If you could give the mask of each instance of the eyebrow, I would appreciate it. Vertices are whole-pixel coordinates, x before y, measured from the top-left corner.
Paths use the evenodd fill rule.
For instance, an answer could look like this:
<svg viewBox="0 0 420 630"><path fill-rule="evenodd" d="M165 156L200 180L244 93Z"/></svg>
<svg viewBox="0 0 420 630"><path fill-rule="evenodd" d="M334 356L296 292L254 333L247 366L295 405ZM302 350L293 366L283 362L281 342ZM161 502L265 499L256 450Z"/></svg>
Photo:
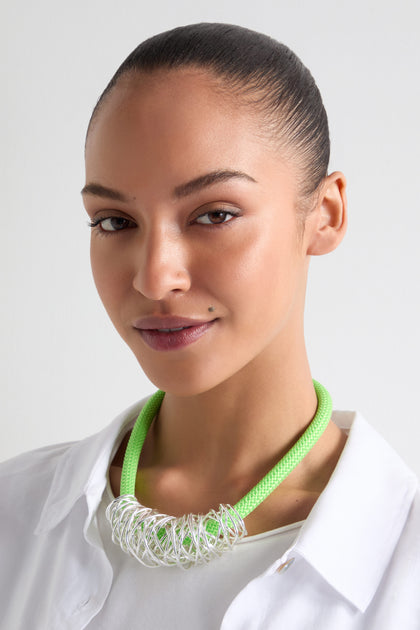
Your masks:
<svg viewBox="0 0 420 630"><path fill-rule="evenodd" d="M186 183L176 187L173 192L173 196L178 199L182 198L217 183L219 183L234 179L240 179L250 181L254 183L257 183L255 179L243 172L230 170L217 170L198 177Z"/></svg>
<svg viewBox="0 0 420 630"><path fill-rule="evenodd" d="M228 181L234 179L240 179L256 183L258 183L254 178L243 172L234 170L216 170L198 177L188 182L175 187L173 191L173 196L177 199L185 197L217 183ZM104 197L109 199L126 203L130 201L129 197L119 191L102 185L97 183L90 183L85 185L81 192L82 195L87 194L95 196Z"/></svg>
<svg viewBox="0 0 420 630"><path fill-rule="evenodd" d="M124 202L128 202L129 198L122 193L116 190L102 185L97 183L90 183L85 185L81 191L82 196L87 194L94 196L107 198L112 200Z"/></svg>

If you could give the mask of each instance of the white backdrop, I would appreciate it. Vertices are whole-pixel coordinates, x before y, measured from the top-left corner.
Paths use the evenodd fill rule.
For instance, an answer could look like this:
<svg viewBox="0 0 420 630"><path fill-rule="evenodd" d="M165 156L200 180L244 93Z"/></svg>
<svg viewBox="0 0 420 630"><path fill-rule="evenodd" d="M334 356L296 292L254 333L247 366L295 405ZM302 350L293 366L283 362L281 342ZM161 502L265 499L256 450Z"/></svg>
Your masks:
<svg viewBox="0 0 420 630"><path fill-rule="evenodd" d="M320 87L329 114L332 142L331 170L343 169L349 180L350 225L347 237L336 253L313 260L307 306L307 338L313 374L331 390L336 408L359 409L398 450L407 462L420 474L418 393L419 319L419 157L420 67L419 4L416 0L291 1L164 0L158 3L129 0L74 0L65 3L55 0L2 0L0 22L1 117L0 121L1 235L1 426L0 459L48 443L81 438L101 428L127 405L153 390L128 350L112 328L95 293L89 267L88 246L89 232L79 192L83 184L83 145L86 126L95 101L120 62L142 40L155 33L189 22L218 21L235 23L268 33L291 47L311 69Z"/></svg>

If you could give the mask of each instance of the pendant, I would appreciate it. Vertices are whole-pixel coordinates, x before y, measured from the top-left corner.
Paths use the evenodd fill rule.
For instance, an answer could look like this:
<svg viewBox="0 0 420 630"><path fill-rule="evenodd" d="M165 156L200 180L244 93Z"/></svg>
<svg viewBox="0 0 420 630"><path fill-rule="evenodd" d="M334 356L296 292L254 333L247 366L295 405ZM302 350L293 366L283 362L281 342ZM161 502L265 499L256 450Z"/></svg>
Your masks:
<svg viewBox="0 0 420 630"><path fill-rule="evenodd" d="M232 506L220 504L219 510L212 510L206 514L189 514L178 517L162 514L155 509L142 506L133 495L122 495L113 500L107 508L106 516L111 525L113 542L119 544L123 551L136 558L139 562L148 567L168 566L176 566L184 569L209 562L214 558L233 548L235 544L247 534L243 519Z"/></svg>

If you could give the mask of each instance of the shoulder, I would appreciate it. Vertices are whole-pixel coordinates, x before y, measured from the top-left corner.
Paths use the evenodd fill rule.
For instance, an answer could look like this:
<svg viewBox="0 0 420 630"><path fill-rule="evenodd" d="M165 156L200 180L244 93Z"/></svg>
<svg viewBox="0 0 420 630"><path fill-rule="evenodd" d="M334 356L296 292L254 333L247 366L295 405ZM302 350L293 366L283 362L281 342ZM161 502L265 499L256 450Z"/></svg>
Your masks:
<svg viewBox="0 0 420 630"><path fill-rule="evenodd" d="M49 527L60 521L63 516L81 496L95 492L99 495L105 486L108 465L117 444L137 416L145 401L141 400L122 412L107 426L101 431L81 440L47 446L19 455L0 464L0 518L9 522L25 521L25 526L34 528L43 521Z"/></svg>
<svg viewBox="0 0 420 630"><path fill-rule="evenodd" d="M69 442L55 445L51 445L21 454L0 464L0 513L4 519L7 513L8 518L18 510L22 510L27 517L31 514L31 519L39 517L40 509L48 493L57 465L76 442Z"/></svg>
<svg viewBox="0 0 420 630"><path fill-rule="evenodd" d="M27 475L36 474L41 474L54 467L54 463L76 442L61 443L47 446L23 453L0 463L0 484L4 480L8 481L12 478L23 478Z"/></svg>

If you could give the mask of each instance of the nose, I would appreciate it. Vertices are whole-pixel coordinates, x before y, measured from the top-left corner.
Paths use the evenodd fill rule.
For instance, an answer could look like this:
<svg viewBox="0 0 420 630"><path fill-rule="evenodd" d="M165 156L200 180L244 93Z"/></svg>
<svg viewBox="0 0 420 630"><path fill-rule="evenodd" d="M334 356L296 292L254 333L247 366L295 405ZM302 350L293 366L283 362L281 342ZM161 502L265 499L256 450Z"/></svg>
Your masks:
<svg viewBox="0 0 420 630"><path fill-rule="evenodd" d="M176 293L187 292L191 285L190 274L188 268L188 254L186 245L182 241L182 234L169 233L163 230L156 230L146 237L136 253L136 262L133 283L134 289L150 300L162 300Z"/></svg>

